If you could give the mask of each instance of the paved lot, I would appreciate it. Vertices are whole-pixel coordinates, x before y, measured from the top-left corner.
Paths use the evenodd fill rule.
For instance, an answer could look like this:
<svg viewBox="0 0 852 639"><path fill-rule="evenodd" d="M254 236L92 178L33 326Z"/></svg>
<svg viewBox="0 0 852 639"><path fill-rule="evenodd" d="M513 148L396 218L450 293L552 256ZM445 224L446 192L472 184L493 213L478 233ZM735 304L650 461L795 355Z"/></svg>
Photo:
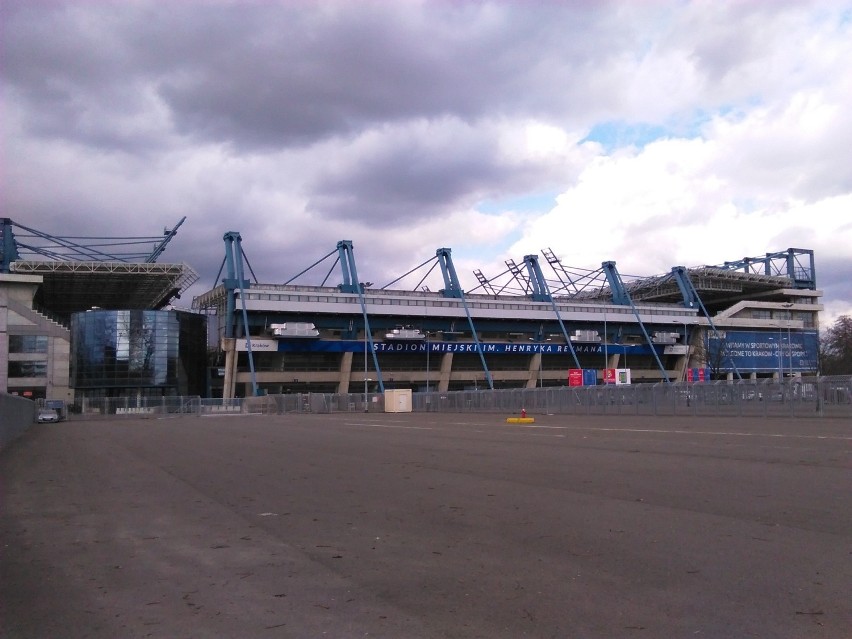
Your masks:
<svg viewBox="0 0 852 639"><path fill-rule="evenodd" d="M354 637L421 638L603 637L834 638L852 636L852 427L848 420L757 420L538 416L534 428L507 424L500 415L446 415L352 414L73 422L37 426L0 454L0 605L0 636L8 638Z"/></svg>

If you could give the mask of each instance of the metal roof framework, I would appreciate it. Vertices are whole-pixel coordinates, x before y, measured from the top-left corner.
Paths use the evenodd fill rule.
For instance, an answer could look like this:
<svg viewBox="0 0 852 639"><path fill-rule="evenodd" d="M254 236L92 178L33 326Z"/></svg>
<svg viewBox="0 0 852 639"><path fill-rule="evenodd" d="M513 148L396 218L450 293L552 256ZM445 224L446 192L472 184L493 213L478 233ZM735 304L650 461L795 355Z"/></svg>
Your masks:
<svg viewBox="0 0 852 639"><path fill-rule="evenodd" d="M12 273L22 275L38 275L44 278L36 296L37 305L47 309L64 321L69 321L71 313L88 310L94 307L110 309L161 309L176 298L198 279L198 274L186 264L134 263L116 262L56 262L20 260L12 263L11 268Z"/></svg>
<svg viewBox="0 0 852 639"><path fill-rule="evenodd" d="M738 262L727 262L721 266L700 266L686 269L696 292L711 310L744 297L782 295L783 289L798 288L814 288L813 271L813 251L802 249L789 249L784 252L770 253L764 258L747 258ZM546 284L552 297L562 302L571 301L598 303L618 303L619 295L613 296L612 284L606 270L607 261L595 270L565 266L550 248L542 251L555 276L535 283L524 266L510 259L505 261L506 270L493 277L486 277L479 269L472 271L479 284L465 291L466 295L484 295L496 297L536 297L536 285ZM623 292L635 302L686 305L682 291L672 273L653 276L619 275L623 282ZM436 266L433 257L380 288L384 291L397 282L430 264L429 271L416 286L428 292L423 282ZM215 288L195 299L194 307L211 309L222 292ZM284 283L289 284L325 259L325 257ZM321 286L324 286L336 264L326 275Z"/></svg>
<svg viewBox="0 0 852 639"><path fill-rule="evenodd" d="M709 266L686 269L694 287L706 304L712 305L715 300L728 300L732 297L751 296L793 287L792 281L786 276L744 272ZM626 285L632 297L637 300L659 302L683 302L682 293L673 274L668 274L636 280Z"/></svg>
<svg viewBox="0 0 852 639"><path fill-rule="evenodd" d="M155 263L186 219L185 215L172 229L166 228L160 236L117 237L67 236L57 236L20 224L8 218L0 218L0 272L11 272L10 264L17 260L38 257L53 261Z"/></svg>
<svg viewBox="0 0 852 639"><path fill-rule="evenodd" d="M166 228L160 236L130 237L88 237L56 236L19 224L8 218L0 218L0 272L41 276L42 280L34 301L38 307L63 322L68 322L72 313L96 308L115 309L161 309L182 293L198 279L198 274L186 264L160 264L156 262L187 217L183 217L172 229Z"/></svg>

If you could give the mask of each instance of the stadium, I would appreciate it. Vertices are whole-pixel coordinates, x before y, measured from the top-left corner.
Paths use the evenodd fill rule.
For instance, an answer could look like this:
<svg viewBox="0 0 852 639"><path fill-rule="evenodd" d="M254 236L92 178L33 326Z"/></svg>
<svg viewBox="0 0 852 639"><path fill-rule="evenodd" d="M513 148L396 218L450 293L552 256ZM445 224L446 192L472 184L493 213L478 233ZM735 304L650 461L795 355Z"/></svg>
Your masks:
<svg viewBox="0 0 852 639"><path fill-rule="evenodd" d="M224 260L211 289L194 297L191 311L177 309L178 300L199 277L188 264L158 262L184 220L162 234L141 238L62 238L3 219L0 275L0 349L8 364L0 374L0 391L79 405L85 398L192 396L228 398L270 394L382 392L398 388L419 392L748 379L780 379L818 373L819 298L813 250L795 248L699 267L672 266L668 273L648 276L623 276L611 260L594 270L567 266L551 249L505 262L506 270L491 277L475 269L476 287L462 288L449 248L437 248L418 266L383 285L359 279L353 242L343 239L301 272L276 283L260 283L254 277L238 232L224 232Z"/></svg>

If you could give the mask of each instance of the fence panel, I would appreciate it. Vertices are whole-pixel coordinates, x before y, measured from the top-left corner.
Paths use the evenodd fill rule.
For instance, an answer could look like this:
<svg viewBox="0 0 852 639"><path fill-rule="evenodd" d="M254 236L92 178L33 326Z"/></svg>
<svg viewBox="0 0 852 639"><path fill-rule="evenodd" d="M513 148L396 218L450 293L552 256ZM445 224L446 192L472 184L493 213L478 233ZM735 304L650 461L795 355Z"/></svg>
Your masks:
<svg viewBox="0 0 852 639"><path fill-rule="evenodd" d="M720 416L737 417L852 417L852 376L776 380L739 380L693 383L667 383L580 387L559 387L417 393L412 393L412 411L417 412L501 413L516 416L523 410L531 414L596 415ZM345 412L354 413L384 412L384 394L362 394L305 393L230 399L190 397L126 397L83 399L79 407L79 414L84 418L195 415L323 413Z"/></svg>

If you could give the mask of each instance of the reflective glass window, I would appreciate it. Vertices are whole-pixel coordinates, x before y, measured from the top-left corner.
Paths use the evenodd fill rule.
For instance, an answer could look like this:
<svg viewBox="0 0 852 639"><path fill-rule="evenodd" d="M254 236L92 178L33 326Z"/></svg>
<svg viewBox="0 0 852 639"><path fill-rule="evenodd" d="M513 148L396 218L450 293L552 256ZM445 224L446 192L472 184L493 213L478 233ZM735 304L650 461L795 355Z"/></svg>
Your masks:
<svg viewBox="0 0 852 639"><path fill-rule="evenodd" d="M39 378L47 376L47 361L10 361L8 364L8 378Z"/></svg>
<svg viewBox="0 0 852 639"><path fill-rule="evenodd" d="M48 337L40 335L9 335L9 353L47 353L48 349Z"/></svg>

